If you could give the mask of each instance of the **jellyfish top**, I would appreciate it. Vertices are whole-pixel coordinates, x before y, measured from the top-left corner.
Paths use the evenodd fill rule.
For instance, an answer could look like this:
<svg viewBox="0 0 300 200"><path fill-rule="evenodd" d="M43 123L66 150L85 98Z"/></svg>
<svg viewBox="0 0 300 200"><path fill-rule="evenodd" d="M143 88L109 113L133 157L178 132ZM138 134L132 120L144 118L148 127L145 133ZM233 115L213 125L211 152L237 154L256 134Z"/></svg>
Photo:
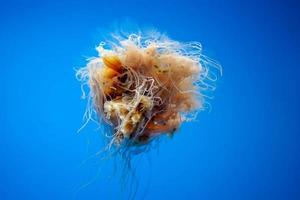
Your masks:
<svg viewBox="0 0 300 200"><path fill-rule="evenodd" d="M78 74L84 82L88 84L90 88L90 97L93 103L93 108L96 112L101 120L111 126L111 143L117 146L126 141L131 145L147 144L150 140L163 134L172 135L178 128L182 122L191 120L189 113L195 113L204 108L205 97L204 92L207 90L214 90L215 87L213 83L216 78L214 73L210 73L211 66L219 69L219 65L215 62L202 55L200 43L196 42L183 43L172 40L163 35L147 36L143 36L140 34L132 34L125 38L115 37L117 42L102 43L96 48L100 56L90 59L86 67L78 71Z"/></svg>

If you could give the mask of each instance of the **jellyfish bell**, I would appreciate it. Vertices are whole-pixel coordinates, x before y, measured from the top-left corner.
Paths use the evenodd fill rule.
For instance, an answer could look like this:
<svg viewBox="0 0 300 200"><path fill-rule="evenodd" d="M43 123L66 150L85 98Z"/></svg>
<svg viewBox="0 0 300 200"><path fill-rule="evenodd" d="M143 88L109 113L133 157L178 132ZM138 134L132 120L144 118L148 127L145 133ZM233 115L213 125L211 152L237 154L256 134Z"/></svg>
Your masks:
<svg viewBox="0 0 300 200"><path fill-rule="evenodd" d="M205 100L204 91L214 88L213 79L214 73L210 73L210 68L220 69L219 65L215 62L202 55L202 48L200 44L196 42L184 43L177 42L159 34L142 36L144 35L131 34L127 37L119 39L113 45L107 46L103 42L96 48L100 56L89 60L88 65L77 72L77 74L84 83L88 84L90 91L90 97L93 103L92 107L96 112L99 118L111 126L111 136L110 144L119 147L126 143L127 147L133 146L146 145L153 139L165 134L173 135L180 125L185 121L189 121L187 114L203 109Z"/></svg>

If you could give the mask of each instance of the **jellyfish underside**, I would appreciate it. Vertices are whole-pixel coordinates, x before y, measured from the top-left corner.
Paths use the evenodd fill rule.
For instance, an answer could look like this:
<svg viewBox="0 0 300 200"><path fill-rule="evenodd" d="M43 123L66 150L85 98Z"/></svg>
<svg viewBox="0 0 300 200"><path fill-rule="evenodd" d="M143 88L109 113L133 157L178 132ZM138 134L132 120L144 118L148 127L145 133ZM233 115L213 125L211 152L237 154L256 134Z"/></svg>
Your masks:
<svg viewBox="0 0 300 200"><path fill-rule="evenodd" d="M102 47L98 48L101 56L90 61L88 69L89 77L89 83L92 93L95 108L100 117L106 122L113 127L113 143L117 145L126 140L132 141L132 144L146 144L150 139L163 133L171 135L175 132L184 120L183 113L187 113L201 108L202 104L201 99L197 93L197 85L194 83L198 80L202 70L200 62L176 52L172 51L160 51L160 46L155 44L150 44L144 47L140 47L134 43L126 41L122 43L122 48L114 50L106 50Z"/></svg>

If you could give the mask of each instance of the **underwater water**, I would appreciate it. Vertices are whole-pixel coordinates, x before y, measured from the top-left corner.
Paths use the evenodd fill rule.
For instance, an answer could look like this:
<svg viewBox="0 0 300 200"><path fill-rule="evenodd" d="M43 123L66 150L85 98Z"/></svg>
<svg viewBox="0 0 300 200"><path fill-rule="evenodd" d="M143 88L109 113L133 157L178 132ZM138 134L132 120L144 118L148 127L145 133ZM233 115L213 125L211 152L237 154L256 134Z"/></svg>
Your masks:
<svg viewBox="0 0 300 200"><path fill-rule="evenodd" d="M300 130L299 125L300 109L299 105L300 13L300 5L295 1L169 1L43 1L10 1L0 0L0 67L1 71L0 126L0 199L126 199L136 191L135 199L300 199ZM158 147L135 160L134 165L138 182L132 183L120 180L121 173L113 170L122 167L120 161L102 160L94 155L102 146L102 138L95 124L89 123L79 134L77 131L83 123L82 118L87 103L79 97L82 95L79 82L75 79L75 70L86 65L86 59L97 54L95 48L99 43L103 30L115 21L129 18L141 25L152 25L160 31L167 33L170 38L181 41L198 41L202 43L203 53L219 61L223 68L223 75L217 82L217 90L213 93L214 99L210 100L212 110L199 113L197 121L183 124L173 138L163 137Z"/></svg>

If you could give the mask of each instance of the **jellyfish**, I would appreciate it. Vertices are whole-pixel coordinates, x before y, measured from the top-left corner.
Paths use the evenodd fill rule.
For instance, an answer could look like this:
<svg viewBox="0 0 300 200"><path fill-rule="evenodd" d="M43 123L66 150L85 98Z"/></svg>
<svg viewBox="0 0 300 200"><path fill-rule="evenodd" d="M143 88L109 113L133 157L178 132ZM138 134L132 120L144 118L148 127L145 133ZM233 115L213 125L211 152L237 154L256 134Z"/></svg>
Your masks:
<svg viewBox="0 0 300 200"><path fill-rule="evenodd" d="M87 118L91 118L92 110L96 113L98 120L108 125L111 131L109 135L109 146L122 147L125 143L127 147L147 145L156 138L166 135L172 136L178 129L182 123L193 120L198 112L204 109L206 104L206 96L205 91L214 91L217 75L212 69L221 70L220 65L215 61L202 54L202 45L198 42L181 42L173 40L165 35L156 32L151 34L133 33L126 36L113 36L113 40L102 42L97 47L98 56L90 59L85 67L77 71L77 75L84 85L88 85L89 89L89 101L91 103L87 110Z"/></svg>

